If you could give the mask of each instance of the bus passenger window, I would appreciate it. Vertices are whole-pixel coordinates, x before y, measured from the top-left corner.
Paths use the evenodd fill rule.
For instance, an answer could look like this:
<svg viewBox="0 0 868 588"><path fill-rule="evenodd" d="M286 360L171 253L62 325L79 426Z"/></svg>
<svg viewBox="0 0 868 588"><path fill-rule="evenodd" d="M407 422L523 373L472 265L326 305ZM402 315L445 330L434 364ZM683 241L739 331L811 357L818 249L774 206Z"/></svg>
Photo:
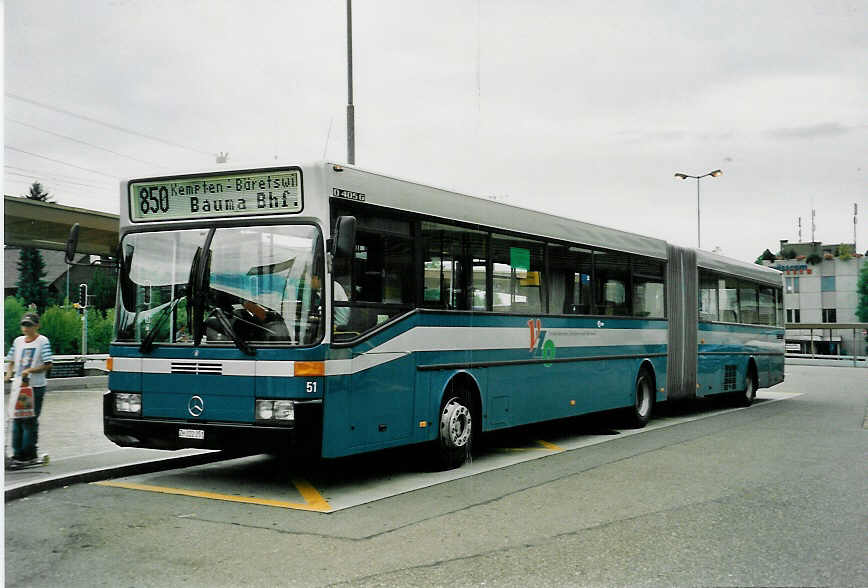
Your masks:
<svg viewBox="0 0 868 588"><path fill-rule="evenodd" d="M494 311L538 314L542 312L543 296L543 244L529 240L493 234L492 245L493 277L493 296L492 307Z"/></svg>
<svg viewBox="0 0 868 588"><path fill-rule="evenodd" d="M739 283L739 303L741 322L747 324L759 324L758 293L758 286L752 283L741 280Z"/></svg>
<svg viewBox="0 0 868 588"><path fill-rule="evenodd" d="M488 236L486 232L438 223L421 222L424 247L423 273L424 279L423 307L450 310L487 310L486 292L487 272L487 242Z"/></svg>
<svg viewBox="0 0 868 588"><path fill-rule="evenodd" d="M699 320L704 321L719 321L718 308L718 278L708 272L699 271Z"/></svg>
<svg viewBox="0 0 868 588"><path fill-rule="evenodd" d="M665 291L663 275L663 265L661 261L638 257L634 257L632 266L633 278L633 296L632 300L633 316L651 318L665 318Z"/></svg>
<svg viewBox="0 0 868 588"><path fill-rule="evenodd" d="M630 258L628 254L617 252L610 252L594 251L595 295L596 313L614 316L630 316L630 306L627 297L627 287L630 277Z"/></svg>
<svg viewBox="0 0 868 588"><path fill-rule="evenodd" d="M730 278L718 278L718 299L720 316L720 320L724 322L736 323L740 322L738 299L737 280Z"/></svg>
<svg viewBox="0 0 868 588"><path fill-rule="evenodd" d="M550 274L548 283L549 293L549 314L591 314L591 294L592 254L591 250L578 247L572 247L556 244L548 244L548 251Z"/></svg>
<svg viewBox="0 0 868 588"><path fill-rule="evenodd" d="M759 324L772 326L776 324L775 291L773 287L767 286L762 286L759 290Z"/></svg>

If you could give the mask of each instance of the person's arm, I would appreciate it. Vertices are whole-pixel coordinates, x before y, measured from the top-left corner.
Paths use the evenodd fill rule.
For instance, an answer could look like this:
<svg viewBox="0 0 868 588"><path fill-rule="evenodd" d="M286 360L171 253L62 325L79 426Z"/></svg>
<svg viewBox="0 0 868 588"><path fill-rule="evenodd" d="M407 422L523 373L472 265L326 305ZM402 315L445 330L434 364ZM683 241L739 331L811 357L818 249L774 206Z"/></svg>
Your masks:
<svg viewBox="0 0 868 588"><path fill-rule="evenodd" d="M52 364L50 363L44 363L39 366L27 368L22 371L22 376L36 374L34 373L48 372L51 368Z"/></svg>
<svg viewBox="0 0 868 588"><path fill-rule="evenodd" d="M12 377L13 377L15 365L14 361L15 351L15 346L13 342L6 357L7 367L4 376L4 381L11 381Z"/></svg>

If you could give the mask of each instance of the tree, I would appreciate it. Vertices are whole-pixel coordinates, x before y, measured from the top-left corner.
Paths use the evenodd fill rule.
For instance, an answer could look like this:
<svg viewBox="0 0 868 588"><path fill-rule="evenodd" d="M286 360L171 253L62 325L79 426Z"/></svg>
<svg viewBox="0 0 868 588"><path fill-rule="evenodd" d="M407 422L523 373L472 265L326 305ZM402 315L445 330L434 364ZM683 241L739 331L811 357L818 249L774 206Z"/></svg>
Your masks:
<svg viewBox="0 0 868 588"><path fill-rule="evenodd" d="M44 262L38 248L26 247L21 250L18 263L19 277L16 285L18 289L17 296L26 304L35 304L39 312L43 311L50 301L48 287L42 279L46 275ZM52 198L38 181L34 181L25 197L32 200L47 202Z"/></svg>
<svg viewBox="0 0 868 588"><path fill-rule="evenodd" d="M93 306L103 311L113 308L115 304L115 299L117 284L117 278L113 275L107 275L102 269L96 269L88 284L88 289Z"/></svg>
<svg viewBox="0 0 868 588"><path fill-rule="evenodd" d="M35 304L39 312L43 312L49 301L49 295L48 286L42 278L46 275L44 262L38 250L34 248L26 247L20 251L18 264L19 276L16 284L17 290L17 297L25 304Z"/></svg>
<svg viewBox="0 0 868 588"><path fill-rule="evenodd" d="M40 182L34 181L29 189L29 193L24 196L28 199L35 200L45 202L49 202L53 197L47 192L44 189Z"/></svg>
<svg viewBox="0 0 868 588"><path fill-rule="evenodd" d="M773 262L776 260L776 256L767 248L755 261L756 264L761 265L763 261L768 261Z"/></svg>
<svg viewBox="0 0 868 588"><path fill-rule="evenodd" d="M815 265L822 263L823 259L818 253L814 252L807 256L806 261L808 264Z"/></svg>
<svg viewBox="0 0 868 588"><path fill-rule="evenodd" d="M858 295L856 315L860 322L868 322L868 264L863 260L862 266L857 287L857 297Z"/></svg>

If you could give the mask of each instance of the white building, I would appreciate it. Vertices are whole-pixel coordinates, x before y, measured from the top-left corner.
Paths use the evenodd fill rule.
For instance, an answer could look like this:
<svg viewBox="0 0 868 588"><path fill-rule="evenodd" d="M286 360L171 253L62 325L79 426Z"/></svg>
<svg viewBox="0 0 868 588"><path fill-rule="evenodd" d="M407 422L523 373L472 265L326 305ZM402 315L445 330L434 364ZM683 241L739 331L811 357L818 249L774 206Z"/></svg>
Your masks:
<svg viewBox="0 0 868 588"><path fill-rule="evenodd" d="M788 329L786 334L787 350L830 355L851 354L854 347L853 331L834 330L834 324L859 322L856 313L858 302L857 288L860 270L865 260L864 256L853 253L854 244L791 243L781 240L781 257L773 261L764 261L763 264L784 272L784 297L785 319L787 324L806 323L830 325L828 329ZM862 343L863 336L860 329L856 334L857 343Z"/></svg>

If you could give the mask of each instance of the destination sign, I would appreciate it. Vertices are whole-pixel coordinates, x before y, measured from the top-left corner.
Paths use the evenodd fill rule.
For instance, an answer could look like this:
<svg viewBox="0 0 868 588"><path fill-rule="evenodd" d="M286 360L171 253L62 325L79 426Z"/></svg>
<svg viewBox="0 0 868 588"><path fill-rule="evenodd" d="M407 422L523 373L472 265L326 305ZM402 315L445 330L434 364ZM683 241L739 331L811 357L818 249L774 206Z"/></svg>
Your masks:
<svg viewBox="0 0 868 588"><path fill-rule="evenodd" d="M129 187L130 218L134 222L244 216L251 215L300 213L303 207L301 174L299 170L275 170L275 171L176 178L130 182Z"/></svg>

